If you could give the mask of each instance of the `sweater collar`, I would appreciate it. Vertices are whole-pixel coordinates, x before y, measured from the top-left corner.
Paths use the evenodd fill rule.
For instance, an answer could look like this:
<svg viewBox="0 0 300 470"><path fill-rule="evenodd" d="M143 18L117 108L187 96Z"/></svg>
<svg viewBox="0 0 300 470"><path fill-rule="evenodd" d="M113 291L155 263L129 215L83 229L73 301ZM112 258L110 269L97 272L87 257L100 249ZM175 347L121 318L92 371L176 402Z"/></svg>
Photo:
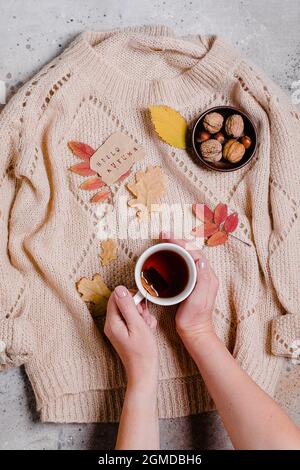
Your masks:
<svg viewBox="0 0 300 470"><path fill-rule="evenodd" d="M210 93L221 87L239 59L237 51L215 36L195 36L177 37L173 30L163 25L146 25L115 29L107 32L82 32L64 53L70 61L74 73L79 74L81 80L87 81L101 93L112 100L124 101L125 103L150 104L171 104L179 106L192 102L195 97L201 93ZM120 41L121 53L122 48L128 48L133 41L146 52L153 46L147 45L147 38L151 39L151 45L155 39L161 50L164 50L166 40L169 46L171 41L173 50L195 55L195 50L198 56L191 66L173 76L154 79L135 77L126 73L115 65L112 59L101 53L101 43L117 34Z"/></svg>

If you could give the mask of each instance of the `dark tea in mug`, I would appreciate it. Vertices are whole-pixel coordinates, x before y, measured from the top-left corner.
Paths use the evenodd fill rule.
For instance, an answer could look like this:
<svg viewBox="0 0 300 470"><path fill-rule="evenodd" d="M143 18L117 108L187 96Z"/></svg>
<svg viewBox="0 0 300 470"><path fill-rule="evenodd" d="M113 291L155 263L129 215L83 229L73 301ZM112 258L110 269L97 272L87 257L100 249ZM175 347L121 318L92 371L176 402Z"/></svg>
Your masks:
<svg viewBox="0 0 300 470"><path fill-rule="evenodd" d="M184 258L176 252L167 249L165 250L157 251L148 257L142 266L141 275L141 282L143 286L149 294L155 297L169 298L174 297L182 293L186 287L189 279L189 271L188 266Z"/></svg>

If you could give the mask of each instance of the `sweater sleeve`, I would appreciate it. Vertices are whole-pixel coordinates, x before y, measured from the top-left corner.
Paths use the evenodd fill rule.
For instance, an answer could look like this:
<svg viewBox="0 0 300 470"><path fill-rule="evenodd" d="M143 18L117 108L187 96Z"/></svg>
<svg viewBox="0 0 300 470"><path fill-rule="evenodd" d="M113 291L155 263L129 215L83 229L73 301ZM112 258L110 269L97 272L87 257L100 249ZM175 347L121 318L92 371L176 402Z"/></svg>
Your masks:
<svg viewBox="0 0 300 470"><path fill-rule="evenodd" d="M270 80L255 66L242 62L239 71L235 76L238 80L241 88L250 95L254 101L258 102L268 116L270 145L269 190L269 210L271 225L271 232L268 236L268 247L267 268L282 311L282 315L275 317L271 325L271 349L273 354L298 359L300 355L300 213L300 114L294 107L291 100L275 83Z"/></svg>
<svg viewBox="0 0 300 470"><path fill-rule="evenodd" d="M300 216L299 212L300 206L300 115L293 107L290 99L275 89L269 99L271 139L270 172L270 186L269 190L272 220L272 231L269 243L269 267L273 284L280 302L284 309L285 314L274 319L272 323L272 354L294 358L300 357Z"/></svg>
<svg viewBox="0 0 300 470"><path fill-rule="evenodd" d="M18 236L21 231L22 220L14 221L12 228L11 221L14 217L14 212L20 181L15 172L19 157L18 143L20 130L18 127L19 117L17 116L15 104L17 100L13 99L0 114L0 224L1 228L0 249L0 370L13 366L20 365L25 362L34 354L34 336L28 317L29 306L26 300L27 287L22 270L22 256L18 252Z"/></svg>

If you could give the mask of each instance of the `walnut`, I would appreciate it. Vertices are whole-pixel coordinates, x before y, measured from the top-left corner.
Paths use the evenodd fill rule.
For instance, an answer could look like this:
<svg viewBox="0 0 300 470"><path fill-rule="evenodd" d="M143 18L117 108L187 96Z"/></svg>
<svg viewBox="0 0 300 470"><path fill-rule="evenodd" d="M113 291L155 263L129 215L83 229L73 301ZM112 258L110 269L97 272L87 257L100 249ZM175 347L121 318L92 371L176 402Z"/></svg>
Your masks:
<svg viewBox="0 0 300 470"><path fill-rule="evenodd" d="M238 115L239 114L235 114L228 117L225 124L225 130L228 136L231 136L235 138L239 138L243 133L244 129L244 122L242 116Z"/></svg>
<svg viewBox="0 0 300 470"><path fill-rule="evenodd" d="M224 119L222 115L216 112L211 112L213 113L208 113L204 118L203 125L205 129L209 132L213 134L218 132L222 129Z"/></svg>
<svg viewBox="0 0 300 470"><path fill-rule="evenodd" d="M220 142L214 139L210 139L202 143L200 147L203 159L209 162L216 162L222 159L222 146Z"/></svg>
<svg viewBox="0 0 300 470"><path fill-rule="evenodd" d="M241 160L245 153L245 147L239 142L234 139L231 139L224 145L223 150L223 157L227 160L232 163L236 163L240 161Z"/></svg>

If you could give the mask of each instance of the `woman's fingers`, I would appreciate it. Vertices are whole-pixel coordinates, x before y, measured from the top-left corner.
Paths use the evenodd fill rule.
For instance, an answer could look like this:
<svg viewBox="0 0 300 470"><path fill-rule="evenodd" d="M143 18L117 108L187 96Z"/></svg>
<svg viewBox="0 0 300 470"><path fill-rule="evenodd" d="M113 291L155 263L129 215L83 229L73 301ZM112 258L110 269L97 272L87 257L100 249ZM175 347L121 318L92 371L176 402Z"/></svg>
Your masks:
<svg viewBox="0 0 300 470"><path fill-rule="evenodd" d="M201 260L196 261L197 275L197 281L194 289L191 295L187 300L190 304L190 305L194 305L195 309L201 306L201 310L205 311L210 310L213 306L217 294L218 288L218 280L215 274L208 263L204 260L200 259Z"/></svg>
<svg viewBox="0 0 300 470"><path fill-rule="evenodd" d="M114 294L116 304L119 310L127 325L129 330L134 327L140 325L142 320L138 310L133 300L133 299L128 290L125 286L117 286L114 291L113 296Z"/></svg>
<svg viewBox="0 0 300 470"><path fill-rule="evenodd" d="M155 317L149 312L148 308L145 308L141 314L141 316L145 322L152 331L155 331L157 325L157 321Z"/></svg>

